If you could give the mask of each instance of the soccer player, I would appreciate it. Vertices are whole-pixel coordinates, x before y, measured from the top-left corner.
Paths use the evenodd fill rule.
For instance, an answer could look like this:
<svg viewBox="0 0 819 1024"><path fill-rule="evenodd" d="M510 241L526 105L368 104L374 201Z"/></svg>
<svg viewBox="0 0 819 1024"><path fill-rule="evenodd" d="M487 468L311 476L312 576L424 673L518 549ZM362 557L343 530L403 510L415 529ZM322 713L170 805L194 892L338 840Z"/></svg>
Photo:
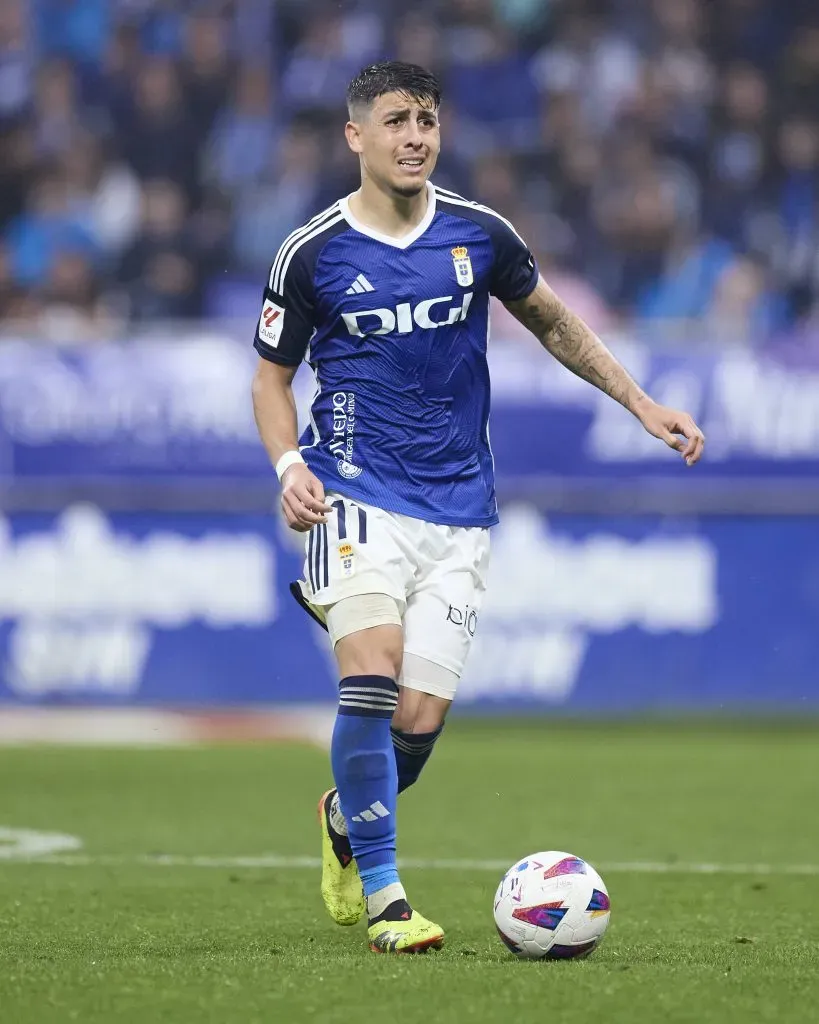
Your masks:
<svg viewBox="0 0 819 1024"><path fill-rule="evenodd" d="M295 597L328 631L339 668L339 704L330 752L335 786L320 799L319 814L323 843L322 896L330 916L341 925L354 924L367 910L370 949L380 952L414 952L442 945L444 932L410 906L396 867L396 795L416 781L442 731L477 624L486 585L490 527L498 521L488 429L489 379L486 356L490 294L498 297L554 357L632 412L648 431L695 464L703 451L704 436L688 414L653 403L583 321L566 308L540 276L535 260L514 226L492 210L434 185L430 180L440 150L439 85L432 74L417 66L388 61L365 68L348 86L346 140L360 162L361 186L285 238L272 264L254 343L260 357L253 384L254 408L260 435L282 485L282 508L289 527L306 533L305 579L292 586ZM306 358L317 378L309 425L299 441L291 383L297 368Z"/></svg>

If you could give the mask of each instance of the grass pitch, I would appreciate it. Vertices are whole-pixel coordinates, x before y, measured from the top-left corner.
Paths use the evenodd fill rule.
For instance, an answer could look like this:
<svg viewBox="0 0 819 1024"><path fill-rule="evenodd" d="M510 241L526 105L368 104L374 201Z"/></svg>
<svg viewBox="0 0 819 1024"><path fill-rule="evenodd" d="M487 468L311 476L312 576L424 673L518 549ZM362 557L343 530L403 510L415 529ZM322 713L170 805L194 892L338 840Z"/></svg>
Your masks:
<svg viewBox="0 0 819 1024"><path fill-rule="evenodd" d="M0 827L70 833L83 839L83 850L45 863L0 859L0 1020L3 1024L205 1022L228 1024L389 1021L411 1024L483 1024L487 1022L692 1022L819 1021L819 727L525 724L502 726L453 720L419 785L400 799L401 856L432 863L403 871L410 899L447 929L447 947L423 957L379 957L367 952L363 925L341 930L325 917L318 892L318 872L297 858L318 856L315 804L329 777L326 754L295 746L136 751L33 748L0 751ZM541 848L569 849L600 868L612 896L612 923L602 947L588 961L532 963L511 958L494 935L490 901L502 870L490 865L458 870L441 863L460 859L507 864ZM232 859L270 854L284 859L244 862ZM707 864L735 869L708 872Z"/></svg>

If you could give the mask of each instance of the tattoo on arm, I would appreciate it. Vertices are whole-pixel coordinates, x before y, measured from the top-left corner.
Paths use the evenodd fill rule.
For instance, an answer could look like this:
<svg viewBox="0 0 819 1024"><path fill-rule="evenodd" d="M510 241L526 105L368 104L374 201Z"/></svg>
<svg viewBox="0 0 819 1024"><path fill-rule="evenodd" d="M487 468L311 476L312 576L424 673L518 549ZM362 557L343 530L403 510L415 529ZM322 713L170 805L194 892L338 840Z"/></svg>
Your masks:
<svg viewBox="0 0 819 1024"><path fill-rule="evenodd" d="M593 385L633 412L636 403L647 396L592 330L575 314L571 312L541 279L533 294L526 299L507 304L510 310L538 339L544 348L575 374Z"/></svg>

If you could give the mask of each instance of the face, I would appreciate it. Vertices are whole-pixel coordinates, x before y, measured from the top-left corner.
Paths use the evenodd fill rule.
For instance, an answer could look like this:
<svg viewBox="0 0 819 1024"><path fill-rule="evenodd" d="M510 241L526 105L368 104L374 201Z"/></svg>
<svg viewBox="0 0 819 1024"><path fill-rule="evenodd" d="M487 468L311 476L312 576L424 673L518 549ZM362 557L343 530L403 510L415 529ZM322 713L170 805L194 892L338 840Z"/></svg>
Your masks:
<svg viewBox="0 0 819 1024"><path fill-rule="evenodd" d="M361 114L358 120L348 122L346 129L347 141L352 151L360 155L364 174L382 187L398 195L409 197L422 191L435 166L440 148L440 136L437 110L401 93L391 92L378 97L369 109Z"/></svg>

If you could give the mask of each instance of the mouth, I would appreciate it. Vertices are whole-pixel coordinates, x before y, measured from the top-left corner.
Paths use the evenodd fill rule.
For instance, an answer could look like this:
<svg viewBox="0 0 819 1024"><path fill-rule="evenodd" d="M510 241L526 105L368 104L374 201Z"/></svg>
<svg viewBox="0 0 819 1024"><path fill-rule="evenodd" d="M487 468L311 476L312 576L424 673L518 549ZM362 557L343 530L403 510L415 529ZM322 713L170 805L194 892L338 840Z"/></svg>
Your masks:
<svg viewBox="0 0 819 1024"><path fill-rule="evenodd" d="M403 169L410 172L416 172L423 168L425 164L425 158L421 157L412 157L410 158L402 158L398 160L398 165Z"/></svg>

